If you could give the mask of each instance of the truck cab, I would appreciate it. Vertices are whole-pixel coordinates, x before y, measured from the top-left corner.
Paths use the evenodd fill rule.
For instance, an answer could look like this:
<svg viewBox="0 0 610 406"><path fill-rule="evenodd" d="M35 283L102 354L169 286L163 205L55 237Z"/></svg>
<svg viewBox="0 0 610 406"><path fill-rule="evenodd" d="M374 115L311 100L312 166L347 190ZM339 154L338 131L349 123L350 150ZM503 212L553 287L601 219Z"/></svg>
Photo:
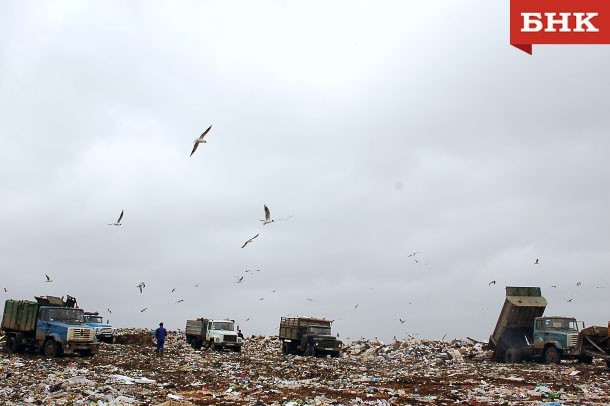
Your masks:
<svg viewBox="0 0 610 406"><path fill-rule="evenodd" d="M560 357L567 357L573 354L577 348L577 344L579 331L576 319L568 317L537 317L534 322L534 347L536 353L546 353L550 347L554 347ZM552 354L551 359L546 361L553 363L558 361L553 358L556 354ZM547 353L545 358L550 356Z"/></svg>
<svg viewBox="0 0 610 406"><path fill-rule="evenodd" d="M85 324L93 328L96 337L98 341L109 343L113 343L114 331L111 325L104 323L101 315L100 317L98 312L85 312L84 314Z"/></svg>

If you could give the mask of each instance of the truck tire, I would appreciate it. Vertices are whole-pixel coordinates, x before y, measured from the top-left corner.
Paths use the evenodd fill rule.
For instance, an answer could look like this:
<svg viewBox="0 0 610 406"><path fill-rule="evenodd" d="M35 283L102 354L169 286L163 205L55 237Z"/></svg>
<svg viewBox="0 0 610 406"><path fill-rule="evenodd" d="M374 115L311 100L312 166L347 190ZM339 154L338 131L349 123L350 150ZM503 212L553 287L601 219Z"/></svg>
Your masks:
<svg viewBox="0 0 610 406"><path fill-rule="evenodd" d="M233 347L233 351L236 352L240 353L241 351L241 347Z"/></svg>
<svg viewBox="0 0 610 406"><path fill-rule="evenodd" d="M58 356L60 352L60 348L58 344L56 343L54 339L46 339L48 340L44 343L43 350L43 354L47 357L56 357Z"/></svg>
<svg viewBox="0 0 610 406"><path fill-rule="evenodd" d="M331 357L335 358L339 358L340 356L340 351L332 351L331 353Z"/></svg>
<svg viewBox="0 0 610 406"><path fill-rule="evenodd" d="M17 351L17 342L16 337L12 336L9 336L6 343L7 352L10 354L16 353Z"/></svg>
<svg viewBox="0 0 610 406"><path fill-rule="evenodd" d="M510 348L506 351L505 356L505 362L508 364L517 364L522 362L522 355L520 350L516 348Z"/></svg>
<svg viewBox="0 0 610 406"><path fill-rule="evenodd" d="M558 351L554 346L550 346L545 350L544 355L544 360L546 364L559 364L561 360L561 357Z"/></svg>

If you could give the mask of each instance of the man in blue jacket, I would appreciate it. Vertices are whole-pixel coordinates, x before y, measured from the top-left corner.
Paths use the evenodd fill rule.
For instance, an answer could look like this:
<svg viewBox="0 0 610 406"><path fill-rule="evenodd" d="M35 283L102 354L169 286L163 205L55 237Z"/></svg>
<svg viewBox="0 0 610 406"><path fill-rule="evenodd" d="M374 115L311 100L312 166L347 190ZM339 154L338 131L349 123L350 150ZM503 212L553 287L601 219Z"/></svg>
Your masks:
<svg viewBox="0 0 610 406"><path fill-rule="evenodd" d="M167 335L167 331L163 326L163 322L161 322L155 332L155 336L157 341L156 351L158 352L164 350L164 343Z"/></svg>

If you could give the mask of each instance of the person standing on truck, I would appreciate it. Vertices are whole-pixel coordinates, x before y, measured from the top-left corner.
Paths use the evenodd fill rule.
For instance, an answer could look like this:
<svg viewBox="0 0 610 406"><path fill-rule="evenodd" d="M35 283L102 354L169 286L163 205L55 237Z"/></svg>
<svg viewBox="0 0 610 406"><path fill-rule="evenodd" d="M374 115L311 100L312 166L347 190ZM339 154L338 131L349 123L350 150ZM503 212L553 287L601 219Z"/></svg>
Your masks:
<svg viewBox="0 0 610 406"><path fill-rule="evenodd" d="M156 351L161 353L164 349L164 343L167 335L167 331L164 327L162 322L161 322L155 332L155 336L157 341Z"/></svg>
<svg viewBox="0 0 610 406"><path fill-rule="evenodd" d="M238 331L237 336L243 339L244 339L244 336L240 328L238 326Z"/></svg>

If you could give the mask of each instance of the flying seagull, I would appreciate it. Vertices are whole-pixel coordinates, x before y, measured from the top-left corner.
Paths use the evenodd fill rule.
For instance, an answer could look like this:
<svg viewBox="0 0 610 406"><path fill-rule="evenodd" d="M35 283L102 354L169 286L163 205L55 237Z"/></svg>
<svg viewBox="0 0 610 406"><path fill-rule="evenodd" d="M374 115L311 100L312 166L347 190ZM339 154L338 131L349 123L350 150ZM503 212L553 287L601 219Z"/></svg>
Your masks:
<svg viewBox="0 0 610 406"><path fill-rule="evenodd" d="M206 143L208 142L204 140L205 135L209 132L212 126L211 124L210 127L201 134L194 142L194 146L190 155L191 156L194 154L198 147L200 143Z"/></svg>
<svg viewBox="0 0 610 406"><path fill-rule="evenodd" d="M415 256L415 255L419 253L420 252L415 252L407 256L410 257Z"/></svg>
<svg viewBox="0 0 610 406"><path fill-rule="evenodd" d="M270 223L275 221L270 219L270 212L269 208L265 205L264 204L265 220L261 220L259 221L263 221L263 225L269 224Z"/></svg>
<svg viewBox="0 0 610 406"><path fill-rule="evenodd" d="M172 288L171 292L173 292L171 293L175 292L176 288Z"/></svg>
<svg viewBox="0 0 610 406"><path fill-rule="evenodd" d="M360 304L356 304L354 308L355 309L357 309L359 305Z"/></svg>
<svg viewBox="0 0 610 406"><path fill-rule="evenodd" d="M115 223L109 223L108 225L120 226L122 225L121 222L122 219L124 214L124 210L122 210L120 215Z"/></svg>
<svg viewBox="0 0 610 406"><path fill-rule="evenodd" d="M144 308L140 311L142 312L146 311L148 308L146 308L148 307Z"/></svg>
<svg viewBox="0 0 610 406"><path fill-rule="evenodd" d="M180 303L184 301L185 300L181 299L177 301L176 304Z"/></svg>
<svg viewBox="0 0 610 406"><path fill-rule="evenodd" d="M574 300L572 299L568 299L567 302L571 302Z"/></svg>
<svg viewBox="0 0 610 406"><path fill-rule="evenodd" d="M49 276L45 274L46 280L45 282L52 282L52 280Z"/></svg>
<svg viewBox="0 0 610 406"><path fill-rule="evenodd" d="M553 285L550 287L554 288L557 288L557 285Z"/></svg>
<svg viewBox="0 0 610 406"><path fill-rule="evenodd" d="M258 272L262 271L259 269L255 269L257 270L245 270L246 273L251 272Z"/></svg>
<svg viewBox="0 0 610 406"><path fill-rule="evenodd" d="M4 292L7 292L7 288L4 288Z"/></svg>
<svg viewBox="0 0 610 406"><path fill-rule="evenodd" d="M143 293L143 288L145 288L145 284L146 283L142 282L140 284L135 287L138 287L140 289L140 293Z"/></svg>
<svg viewBox="0 0 610 406"><path fill-rule="evenodd" d="M495 280L491 280L493 281L489 282L488 286L489 284L489 286L493 284L496 284L496 281Z"/></svg>
<svg viewBox="0 0 610 406"><path fill-rule="evenodd" d="M407 321L405 320L404 320L400 318L399 317L399 322L400 320L401 324L403 324Z"/></svg>
<svg viewBox="0 0 610 406"><path fill-rule="evenodd" d="M264 300L264 297L262 297L257 300L261 301Z"/></svg>
<svg viewBox="0 0 610 406"><path fill-rule="evenodd" d="M539 259L536 259L534 264L539 264Z"/></svg>
<svg viewBox="0 0 610 406"><path fill-rule="evenodd" d="M239 277L235 276L233 277L237 278L236 282L234 283L242 283L244 279L244 276Z"/></svg>
<svg viewBox="0 0 610 406"><path fill-rule="evenodd" d="M579 287L583 284L581 282L577 282L576 286Z"/></svg>
<svg viewBox="0 0 610 406"><path fill-rule="evenodd" d="M255 236L249 239L243 244L241 248L244 248L245 246L253 241L253 239L257 238L259 235L260 234L256 234Z"/></svg>
<svg viewBox="0 0 610 406"><path fill-rule="evenodd" d="M112 311L109 309L107 309L108 313L111 314L112 314Z"/></svg>

